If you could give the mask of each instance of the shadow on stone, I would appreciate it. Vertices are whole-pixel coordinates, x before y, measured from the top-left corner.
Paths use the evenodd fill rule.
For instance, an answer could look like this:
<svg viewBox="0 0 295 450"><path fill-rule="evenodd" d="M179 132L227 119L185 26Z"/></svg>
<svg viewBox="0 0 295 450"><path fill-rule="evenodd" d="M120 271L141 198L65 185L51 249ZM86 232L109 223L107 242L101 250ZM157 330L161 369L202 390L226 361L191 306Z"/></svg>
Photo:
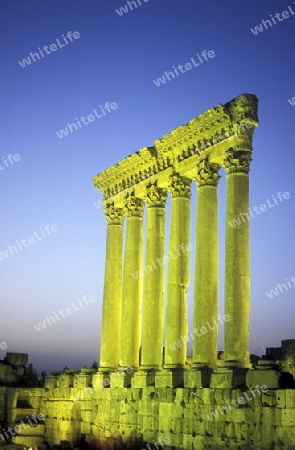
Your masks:
<svg viewBox="0 0 295 450"><path fill-rule="evenodd" d="M279 381L279 387L282 389L286 388L295 389L295 382L294 378L291 373L287 372L282 372Z"/></svg>

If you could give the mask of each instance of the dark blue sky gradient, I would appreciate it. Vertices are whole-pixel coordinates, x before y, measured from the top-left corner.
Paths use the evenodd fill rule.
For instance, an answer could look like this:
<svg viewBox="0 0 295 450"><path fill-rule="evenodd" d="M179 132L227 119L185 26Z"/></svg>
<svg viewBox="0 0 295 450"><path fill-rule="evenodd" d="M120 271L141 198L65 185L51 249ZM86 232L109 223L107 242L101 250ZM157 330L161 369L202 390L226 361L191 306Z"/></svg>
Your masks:
<svg viewBox="0 0 295 450"><path fill-rule="evenodd" d="M110 1L42 0L14 1L2 0L0 7L2 76L1 93L1 146L0 163L11 153L20 155L21 160L0 171L2 202L0 252L38 232L48 224L57 224L58 231L0 262L1 324L0 342L6 341L9 351L28 352L33 363L39 370L89 366L98 356L104 269L106 225L102 210L93 205L102 197L93 187L92 176L145 146L152 146L155 140L208 109L230 100L242 93L254 93L259 99L260 124L255 133L253 159L251 167L251 207L258 206L280 191L291 193L289 199L251 219L251 249L252 301L250 330L251 352L263 353L266 346L279 346L282 339L294 338L295 286L270 300L265 293L295 275L294 253L294 133L295 109L287 101L295 95L294 70L295 15L255 35L249 30L271 16L295 6L291 1L238 1L152 0L120 17L115 10L126 4L123 0ZM204 50L214 50L216 57L158 88L152 81L179 64L184 64ZM96 295L96 302L38 333L33 326L55 311L69 307L85 295ZM118 109L61 139L55 134L78 117L86 116L107 102L117 102ZM24 68L18 62L45 45L53 44L69 31L79 31L80 38ZM223 310L225 176L220 181L220 310ZM192 288L188 299L191 322ZM192 220L192 244L195 249L194 224Z"/></svg>

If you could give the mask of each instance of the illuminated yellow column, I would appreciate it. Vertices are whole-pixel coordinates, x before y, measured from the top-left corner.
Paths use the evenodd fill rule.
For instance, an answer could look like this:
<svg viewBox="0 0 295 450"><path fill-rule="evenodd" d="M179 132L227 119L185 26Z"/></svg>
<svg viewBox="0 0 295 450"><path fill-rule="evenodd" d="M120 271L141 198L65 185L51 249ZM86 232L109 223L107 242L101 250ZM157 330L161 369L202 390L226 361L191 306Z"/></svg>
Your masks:
<svg viewBox="0 0 295 450"><path fill-rule="evenodd" d="M169 240L167 300L166 323L165 356L165 367L184 367L186 359L186 344L188 331L187 316L187 305L186 301L187 293L187 289L189 284L190 256L191 245L190 244L190 212L191 180L186 179L177 175L172 175L169 189L172 195L170 234ZM179 347L176 343L180 343Z"/></svg>
<svg viewBox="0 0 295 450"><path fill-rule="evenodd" d="M121 333L122 288L122 253L123 225L124 213L122 209L115 208L113 205L106 205L105 212L108 224L107 231L106 258L105 270L104 289L102 317L101 343L100 358L100 370L108 370L118 368L119 360Z"/></svg>
<svg viewBox="0 0 295 450"><path fill-rule="evenodd" d="M146 254L144 272L143 317L142 336L141 365L143 369L152 368L161 368L163 359L164 308L164 262L165 240L165 205L167 194L164 190L158 188L152 184L147 190L146 200L147 204L147 222L146 245Z"/></svg>
<svg viewBox="0 0 295 450"><path fill-rule="evenodd" d="M227 173L226 180L226 226L225 249L225 314L229 315L229 319L225 324L225 332L224 353L225 365L236 365L242 367L249 367L249 321L250 299L250 261L249 238L249 178L248 174L251 158L251 151L235 151L231 149L226 154L224 162L224 166ZM234 221L240 218L240 224Z"/></svg>
<svg viewBox="0 0 295 450"><path fill-rule="evenodd" d="M195 367L202 366L206 366L215 367L217 356L217 342L218 330L217 326L218 304L218 197L219 165L210 163L205 158L198 163L196 178L198 186L197 195L196 249L195 281L194 294L193 332L192 349L192 362Z"/></svg>
<svg viewBox="0 0 295 450"><path fill-rule="evenodd" d="M140 339L141 319L140 312L142 297L142 264L143 242L143 222L144 202L131 194L126 200L127 226L126 230L125 253L123 275L122 321L121 342L121 355L120 366L138 368L139 364Z"/></svg>

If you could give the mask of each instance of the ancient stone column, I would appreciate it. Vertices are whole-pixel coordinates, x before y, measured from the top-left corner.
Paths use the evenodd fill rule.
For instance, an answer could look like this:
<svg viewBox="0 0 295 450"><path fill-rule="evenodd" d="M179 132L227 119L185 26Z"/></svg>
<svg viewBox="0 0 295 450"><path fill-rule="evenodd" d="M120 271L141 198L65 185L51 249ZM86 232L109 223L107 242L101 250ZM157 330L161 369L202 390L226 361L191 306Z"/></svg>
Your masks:
<svg viewBox="0 0 295 450"><path fill-rule="evenodd" d="M108 370L117 369L119 364L121 332L122 291L122 253L123 231L123 223L124 213L122 209L115 208L113 205L105 205L105 213L108 223L107 232L106 255L104 287L102 319L101 339L100 362L100 370Z"/></svg>
<svg viewBox="0 0 295 450"><path fill-rule="evenodd" d="M144 202L130 194L126 200L126 204L127 224L126 229L125 252L123 275L122 321L121 342L121 355L120 366L137 368L139 367L140 336L141 324L141 319L140 310L142 302L142 277L143 237L143 222Z"/></svg>
<svg viewBox="0 0 295 450"><path fill-rule="evenodd" d="M162 367L163 359L164 308L164 278L165 268L164 263L165 241L165 205L167 194L163 189L159 189L155 185L151 185L147 190L146 200L147 206L146 258L145 259L144 274L143 320L142 335L141 364L142 369L154 368L157 369Z"/></svg>
<svg viewBox="0 0 295 450"><path fill-rule="evenodd" d="M187 316L187 305L186 300L189 281L189 266L191 245L190 242L190 211L191 181L176 174L171 177L171 183L169 189L172 195L169 244L167 298L165 352L165 367L184 367L186 359L186 344L188 331Z"/></svg>
<svg viewBox="0 0 295 450"><path fill-rule="evenodd" d="M216 367L218 326L217 318L218 312L218 190L217 185L220 178L218 174L220 166L216 164L209 163L207 159L203 159L198 163L196 177L198 186L197 193L196 248L195 280L194 295L194 307L193 322L194 330L190 337L192 337L192 362L195 367L205 366Z"/></svg>
<svg viewBox="0 0 295 450"><path fill-rule="evenodd" d="M250 261L249 238L249 177L248 175L251 158L251 151L236 151L232 149L227 151L224 161L224 166L227 173L226 180L226 225L225 248L225 314L229 315L229 320L225 324L225 332L224 353L225 365L236 365L240 367L249 367L249 321L250 299Z"/></svg>

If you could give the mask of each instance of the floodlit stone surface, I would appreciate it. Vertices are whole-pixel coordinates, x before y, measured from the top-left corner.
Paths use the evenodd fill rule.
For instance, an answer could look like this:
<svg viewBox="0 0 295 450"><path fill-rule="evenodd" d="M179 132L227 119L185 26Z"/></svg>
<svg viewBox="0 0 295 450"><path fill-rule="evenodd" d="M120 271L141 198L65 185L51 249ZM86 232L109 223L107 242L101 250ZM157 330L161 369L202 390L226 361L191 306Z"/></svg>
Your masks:
<svg viewBox="0 0 295 450"><path fill-rule="evenodd" d="M11 385L26 371L23 356L9 355L6 364L0 364L0 418L3 436L10 430L19 430L10 438L13 443L35 448L58 445L60 450L69 450L73 444L78 449L136 449L195 450L228 448L248 450L295 449L295 340L283 341L283 349L267 349L267 356L253 369L250 364L248 347L249 333L250 285L249 225L247 219L239 226L233 227L229 224L236 216L247 213L249 204L249 167L251 159L253 131L258 124L256 96L243 94L230 102L211 109L156 141L154 147L146 147L93 178L95 185L103 194L105 211L108 224L99 371L84 369L46 376L44 388L16 388ZM218 305L218 184L221 166L227 173L225 281L225 348L221 359L217 359ZM195 277L192 358L187 358L186 345L188 333L186 298L191 264L195 264ZM197 182L196 250L190 255L190 198L193 179ZM171 195L169 254L165 261L165 205L167 195ZM40 413L45 421L25 427L26 422ZM146 237L143 233L145 204L147 217ZM167 286L165 286L164 263L167 264ZM165 288L167 295L166 316L164 309ZM124 226L127 235L123 246Z"/></svg>
<svg viewBox="0 0 295 450"><path fill-rule="evenodd" d="M123 210L116 210L111 206L106 209L106 215L108 223L106 253L105 279L102 318L102 324L100 358L100 364L101 368L114 368L118 367L120 354L119 350L121 334L122 298L122 269L123 265L122 258L123 232ZM116 296L113 295L116 291Z"/></svg>
<svg viewBox="0 0 295 450"><path fill-rule="evenodd" d="M164 279L165 267L163 263L165 254L165 204L167 196L167 192L154 186L150 186L147 190L146 203L147 201L147 229L146 242L145 271L143 297L142 328L142 351L141 364L142 368L161 368L163 357L164 309Z"/></svg>
<svg viewBox="0 0 295 450"><path fill-rule="evenodd" d="M244 220L240 226L234 227L229 223L239 215L248 213L249 201L249 170L251 158L253 133L258 123L257 111L258 101L254 95L243 94L229 102L211 109L155 141L154 147L145 147L94 177L94 185L103 195L103 200L108 226L100 365L105 370L130 366L134 368L187 368L186 342L188 338L187 295L192 258L188 249L190 245L190 232L191 186L195 179L197 184L197 213L195 262L194 330L201 330L201 334L193 342L192 364L196 367L216 367L217 338L218 330L217 326L212 327L218 316L218 190L219 170L222 166L227 173L225 278L225 314L230 318L225 324L224 366L250 367L248 345L249 337L250 283L249 220ZM167 195L171 195L171 209L168 256L164 256L165 229L165 200ZM122 255L122 232L117 230L117 238L110 238L115 219L117 227L126 226L125 251ZM143 219L145 202L147 206L147 233L143 236ZM163 261L168 265L167 286L164 285ZM118 277L116 283L111 283L111 266ZM115 318L115 340L112 337L111 317ZM164 291L167 296L166 314L164 318ZM165 353L161 352L164 338ZM119 276L123 263L123 277Z"/></svg>
<svg viewBox="0 0 295 450"><path fill-rule="evenodd" d="M34 408L27 412L42 412L45 416L45 424L22 431L12 439L13 442L42 447L45 441L53 445L58 445L61 441L80 442L82 435L97 448L123 448L122 442L129 442L130 448L148 448L146 444L156 442L159 437L167 437L166 443L161 447L167 450L174 448L186 450L207 448L211 448L256 449L282 448L290 450L295 438L295 389L285 389L267 388L267 382L274 382L274 371L245 369L243 379L262 382L265 386L247 386L238 389L232 387L229 381L242 380L239 369L215 369L208 386L208 370L202 382L200 377L201 371L184 370L156 372L154 376L148 372L139 372L130 374L132 387L82 387L85 383L85 375L81 373L75 375L76 387L66 387L64 375L56 376L55 388L49 389L34 389L8 388L9 393L7 406L12 420L25 412L17 407L19 398L28 398ZM90 374L89 384L94 386L100 373ZM199 387L185 387L189 376ZM276 371L276 378L280 381L282 374Z"/></svg>
<svg viewBox="0 0 295 450"><path fill-rule="evenodd" d="M221 166L204 161L198 166L197 175L198 189L196 237L195 287L194 298L194 315L193 324L195 329L199 330L207 324L213 326L213 318L216 318L218 314L218 191L217 186L219 178L218 171ZM193 364L198 365L207 365L214 368L216 364L217 338L218 328L214 327L193 340Z"/></svg>

